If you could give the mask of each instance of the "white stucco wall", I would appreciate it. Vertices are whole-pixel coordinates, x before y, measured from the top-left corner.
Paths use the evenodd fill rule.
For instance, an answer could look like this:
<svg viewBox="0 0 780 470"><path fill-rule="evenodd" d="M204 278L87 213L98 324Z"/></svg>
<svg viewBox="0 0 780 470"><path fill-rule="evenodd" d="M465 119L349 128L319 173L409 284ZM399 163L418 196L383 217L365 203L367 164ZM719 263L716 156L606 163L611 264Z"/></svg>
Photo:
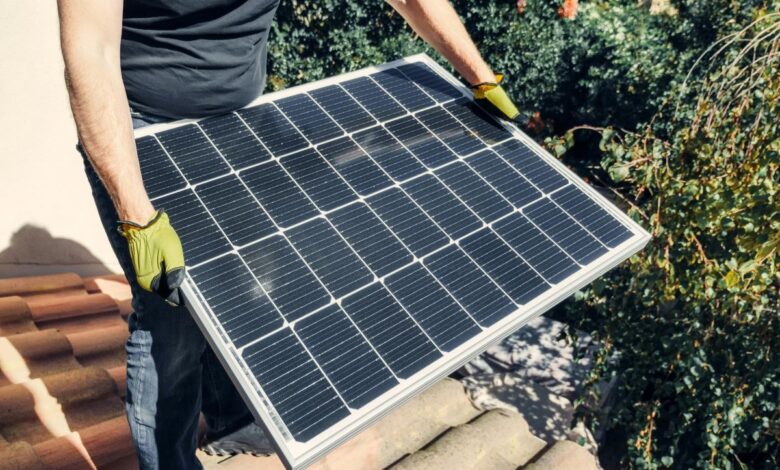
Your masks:
<svg viewBox="0 0 780 470"><path fill-rule="evenodd" d="M56 3L52 0L0 0L0 278L20 275L72 271L85 275L118 271L119 267L102 230L83 171L81 159L75 149L76 136L70 113L63 77L63 63L60 55Z"/></svg>

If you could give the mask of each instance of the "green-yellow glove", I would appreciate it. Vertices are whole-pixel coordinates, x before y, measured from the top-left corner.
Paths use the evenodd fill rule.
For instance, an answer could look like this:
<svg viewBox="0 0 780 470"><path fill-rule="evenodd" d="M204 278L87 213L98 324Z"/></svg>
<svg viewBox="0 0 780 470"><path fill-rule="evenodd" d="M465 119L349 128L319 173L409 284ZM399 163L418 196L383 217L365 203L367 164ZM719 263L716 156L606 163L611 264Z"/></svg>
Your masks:
<svg viewBox="0 0 780 470"><path fill-rule="evenodd" d="M484 82L471 86L476 102L492 114L504 119L509 120L521 125L526 125L530 117L530 113L521 113L509 97L501 85L504 77L501 73L495 75L495 82Z"/></svg>
<svg viewBox="0 0 780 470"><path fill-rule="evenodd" d="M138 284L142 289L160 294L170 305L178 306L182 304L182 299L179 288L184 279L185 267L182 245L176 232L170 224L168 216L164 211L160 210L155 215L145 226L126 221L120 221L118 231L127 239L129 251Z"/></svg>

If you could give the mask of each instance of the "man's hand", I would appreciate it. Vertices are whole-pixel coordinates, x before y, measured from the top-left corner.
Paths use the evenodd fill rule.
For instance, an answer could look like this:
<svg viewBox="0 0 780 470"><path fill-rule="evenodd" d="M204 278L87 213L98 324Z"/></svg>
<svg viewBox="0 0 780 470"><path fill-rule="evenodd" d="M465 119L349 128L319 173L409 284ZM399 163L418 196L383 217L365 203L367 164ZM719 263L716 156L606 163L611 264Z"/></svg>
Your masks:
<svg viewBox="0 0 780 470"><path fill-rule="evenodd" d="M531 117L531 113L526 113L520 112L501 85L503 78L503 74L496 74L494 81L478 83L470 88L473 90L475 100L485 109L493 115L503 119L509 120L523 126L527 125Z"/></svg>
<svg viewBox="0 0 780 470"><path fill-rule="evenodd" d="M120 221L119 232L127 239L131 259L136 275L136 281L142 289L160 294L169 305L178 306L183 302L178 288L183 281L185 272L182 246L178 235L170 224L168 216L164 211L157 211L154 217L145 225L127 221Z"/></svg>

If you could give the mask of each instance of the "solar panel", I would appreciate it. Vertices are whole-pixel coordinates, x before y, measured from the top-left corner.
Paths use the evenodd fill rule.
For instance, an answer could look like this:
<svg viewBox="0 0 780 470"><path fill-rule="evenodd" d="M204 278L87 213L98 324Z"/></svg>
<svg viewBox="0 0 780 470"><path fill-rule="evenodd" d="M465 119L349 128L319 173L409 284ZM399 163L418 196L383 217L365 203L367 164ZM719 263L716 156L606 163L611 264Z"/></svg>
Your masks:
<svg viewBox="0 0 780 470"><path fill-rule="evenodd" d="M263 423L288 468L304 467L408 398L427 387L637 251L650 239L648 234L512 125L494 120L471 101L470 92L427 56L419 55L261 97L252 105L225 116L154 126L135 132L144 181L155 205L167 210L184 246L188 274L183 288L190 310L255 415Z"/></svg>

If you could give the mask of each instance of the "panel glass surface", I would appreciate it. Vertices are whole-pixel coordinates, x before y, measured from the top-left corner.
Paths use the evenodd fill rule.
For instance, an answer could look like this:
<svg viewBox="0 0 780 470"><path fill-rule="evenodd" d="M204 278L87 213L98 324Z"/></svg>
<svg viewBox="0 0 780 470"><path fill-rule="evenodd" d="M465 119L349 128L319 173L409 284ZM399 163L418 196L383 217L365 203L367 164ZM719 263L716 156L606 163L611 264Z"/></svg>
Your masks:
<svg viewBox="0 0 780 470"><path fill-rule="evenodd" d="M395 64L264 97L260 103L229 114L140 133L137 144L143 179L155 206L167 210L184 246L189 286L198 298L187 299L213 345L228 365L251 405L273 431L284 460L302 466L398 402L458 366L553 302L594 276L597 268L628 256L628 245L642 235L599 198L583 188L566 169L480 109L459 85L428 60Z"/></svg>

